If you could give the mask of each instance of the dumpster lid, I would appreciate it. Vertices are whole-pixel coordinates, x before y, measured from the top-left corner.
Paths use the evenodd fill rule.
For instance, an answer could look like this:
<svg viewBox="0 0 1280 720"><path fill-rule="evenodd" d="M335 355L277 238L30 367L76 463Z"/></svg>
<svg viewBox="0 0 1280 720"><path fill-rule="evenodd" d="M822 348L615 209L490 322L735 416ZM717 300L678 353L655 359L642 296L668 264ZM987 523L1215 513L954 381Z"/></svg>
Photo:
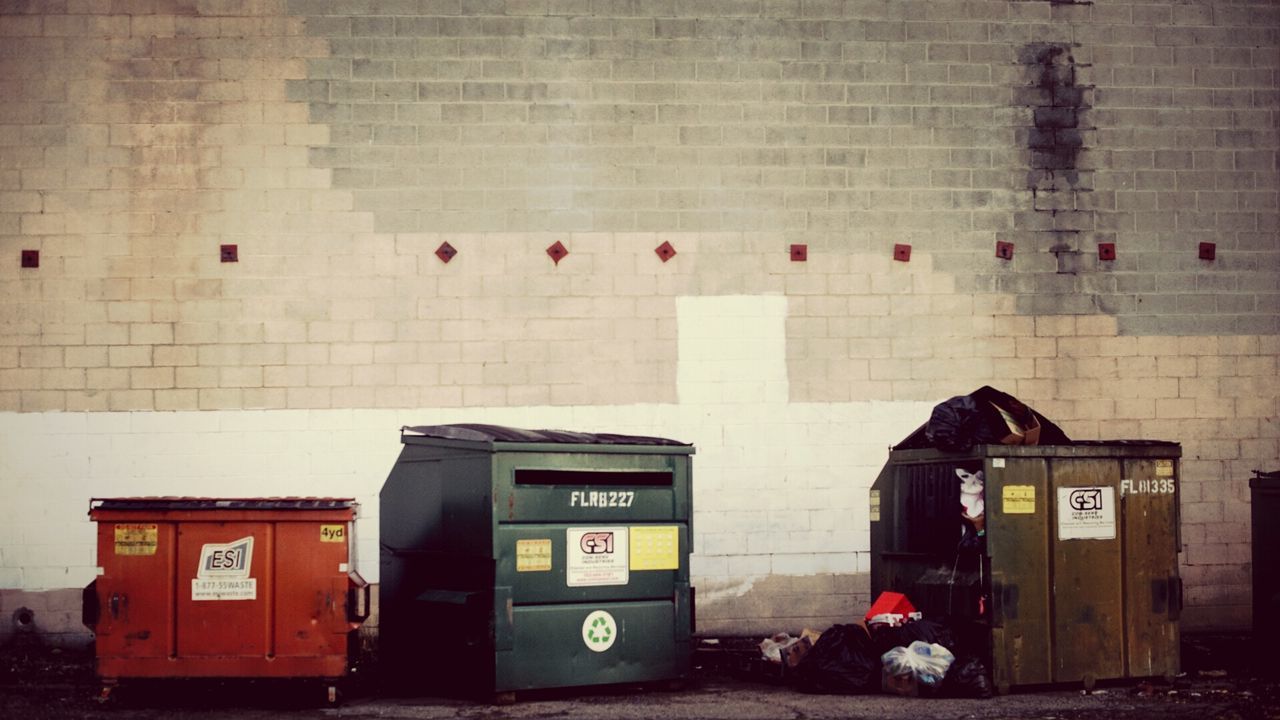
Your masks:
<svg viewBox="0 0 1280 720"><path fill-rule="evenodd" d="M1074 446L1091 447L1089 446L1102 447L1122 446L1135 447L1175 447L1180 446L1178 442L1171 441L1140 439L1110 439L1106 440L1072 440L1069 444Z"/></svg>
<svg viewBox="0 0 1280 720"><path fill-rule="evenodd" d="M356 504L353 498L282 497L276 498L213 498L191 497L130 497L126 498L91 498L91 509L114 510L325 510L353 508Z"/></svg>
<svg viewBox="0 0 1280 720"><path fill-rule="evenodd" d="M675 446L688 447L692 444L670 439L657 437L602 433L586 433L570 431L545 429L535 430L485 424L448 424L428 426L405 426L401 428L402 438L406 434L422 437L484 443L540 443L563 444L616 445Z"/></svg>
<svg viewBox="0 0 1280 720"><path fill-rule="evenodd" d="M1280 489L1280 470L1267 472L1259 470L1253 470L1254 477L1250 479L1250 487L1256 489L1273 490Z"/></svg>

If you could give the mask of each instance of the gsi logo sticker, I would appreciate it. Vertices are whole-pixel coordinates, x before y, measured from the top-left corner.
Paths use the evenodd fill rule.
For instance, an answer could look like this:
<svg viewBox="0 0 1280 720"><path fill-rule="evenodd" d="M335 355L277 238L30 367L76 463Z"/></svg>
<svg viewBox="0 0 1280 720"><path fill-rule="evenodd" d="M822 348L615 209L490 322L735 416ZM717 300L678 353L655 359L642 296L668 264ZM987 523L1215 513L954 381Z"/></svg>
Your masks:
<svg viewBox="0 0 1280 720"><path fill-rule="evenodd" d="M1101 488L1084 488L1073 490L1070 494L1069 499L1069 503L1072 509L1078 511L1094 511L1101 510L1103 505Z"/></svg>
<svg viewBox="0 0 1280 720"><path fill-rule="evenodd" d="M626 585L629 581L629 528L623 526L597 527L572 527L566 529L566 544L565 580L568 587Z"/></svg>
<svg viewBox="0 0 1280 720"><path fill-rule="evenodd" d="M1063 540L1106 540L1115 538L1117 529L1116 516L1115 488L1108 486L1096 486L1092 487L1057 487L1058 519L1058 539Z"/></svg>
<svg viewBox="0 0 1280 720"><path fill-rule="evenodd" d="M614 532L592 532L583 534L579 543L582 552L588 554L614 553Z"/></svg>

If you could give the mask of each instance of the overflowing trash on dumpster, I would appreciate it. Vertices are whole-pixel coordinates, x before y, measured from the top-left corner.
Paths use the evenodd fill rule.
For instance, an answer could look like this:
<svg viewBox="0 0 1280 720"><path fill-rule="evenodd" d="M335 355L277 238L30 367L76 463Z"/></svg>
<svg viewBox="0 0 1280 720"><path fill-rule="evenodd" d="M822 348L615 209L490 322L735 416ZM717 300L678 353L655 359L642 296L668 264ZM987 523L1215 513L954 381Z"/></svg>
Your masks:
<svg viewBox="0 0 1280 720"><path fill-rule="evenodd" d="M973 649L966 648L959 639L963 634L952 630L947 623L924 618L904 594L888 591L881 594L863 619L855 623L837 624L820 633L806 628L798 637L780 633L764 639L759 644L759 662L778 666L777 676L802 692L833 694L866 694L882 692L907 696L984 698L992 695L988 671Z"/></svg>
<svg viewBox="0 0 1280 720"><path fill-rule="evenodd" d="M1178 572L1178 443L1146 440L1073 441L1057 425L1016 398L989 386L939 402L926 422L890 450L889 460L869 489L872 606L856 622L832 625L802 650L790 635L773 638L758 661L779 670L774 676L804 692L983 698L1030 685L1080 683L1088 691L1099 680L1176 676L1179 669L1178 649L1182 588Z"/></svg>
<svg viewBox="0 0 1280 720"><path fill-rule="evenodd" d="M962 692L974 695L1033 685L1079 683L1090 690L1097 681L1176 676L1183 585L1179 576L1179 444L1152 440L1073 440L1054 423L1018 399L990 386L937 403L926 422L891 449L888 460L869 489L871 594L905 593L923 617L896 629L941 624L954 638L910 637L887 646L879 642L875 624L866 624L886 666L880 688L907 694L948 694L947 686L963 676ZM915 641L943 646L954 658L938 686L926 668L943 664L932 647L912 646Z"/></svg>

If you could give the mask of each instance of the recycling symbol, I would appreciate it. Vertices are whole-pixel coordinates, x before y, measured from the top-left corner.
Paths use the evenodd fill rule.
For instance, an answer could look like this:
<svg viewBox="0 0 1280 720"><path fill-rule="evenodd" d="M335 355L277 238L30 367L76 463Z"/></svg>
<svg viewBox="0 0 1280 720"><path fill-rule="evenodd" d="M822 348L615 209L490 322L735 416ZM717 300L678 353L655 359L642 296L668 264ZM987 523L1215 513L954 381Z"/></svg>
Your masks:
<svg viewBox="0 0 1280 720"><path fill-rule="evenodd" d="M591 624L587 634L590 641L594 643L605 643L612 639L612 629L607 619L603 617L597 617ZM596 633L599 629L599 634Z"/></svg>
<svg viewBox="0 0 1280 720"><path fill-rule="evenodd" d="M582 637L585 645L594 652L603 652L609 649L614 644L617 634L617 623L611 614L602 610L598 610L589 614L582 624Z"/></svg>

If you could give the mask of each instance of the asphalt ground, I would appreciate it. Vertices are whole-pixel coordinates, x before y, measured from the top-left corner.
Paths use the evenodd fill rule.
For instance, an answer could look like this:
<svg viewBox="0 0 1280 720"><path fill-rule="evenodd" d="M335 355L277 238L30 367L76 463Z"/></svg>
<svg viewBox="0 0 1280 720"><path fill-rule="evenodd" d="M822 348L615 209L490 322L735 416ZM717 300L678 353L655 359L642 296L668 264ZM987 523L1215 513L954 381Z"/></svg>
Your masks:
<svg viewBox="0 0 1280 720"><path fill-rule="evenodd" d="M550 718L745 720L783 718L801 720L849 719L912 720L919 718L1009 718L1045 720L1132 720L1148 718L1258 720L1280 720L1280 678L1266 675L1275 668L1250 657L1248 636L1191 636L1184 638L1181 675L1170 682L1161 680L1106 683L1087 693L1080 687L1039 688L986 699L913 698L882 694L849 696L808 694L797 691L782 674L740 653L706 645L697 654L695 676L678 688L669 684L598 687L520 693L510 705L437 697L391 697L380 693L373 672L356 673L339 705L328 706L324 685L301 681L172 681L123 684L105 705L97 701L99 689L88 650L52 650L35 645L0 648L0 718L39 720L46 718L160 719L397 718L453 719Z"/></svg>

